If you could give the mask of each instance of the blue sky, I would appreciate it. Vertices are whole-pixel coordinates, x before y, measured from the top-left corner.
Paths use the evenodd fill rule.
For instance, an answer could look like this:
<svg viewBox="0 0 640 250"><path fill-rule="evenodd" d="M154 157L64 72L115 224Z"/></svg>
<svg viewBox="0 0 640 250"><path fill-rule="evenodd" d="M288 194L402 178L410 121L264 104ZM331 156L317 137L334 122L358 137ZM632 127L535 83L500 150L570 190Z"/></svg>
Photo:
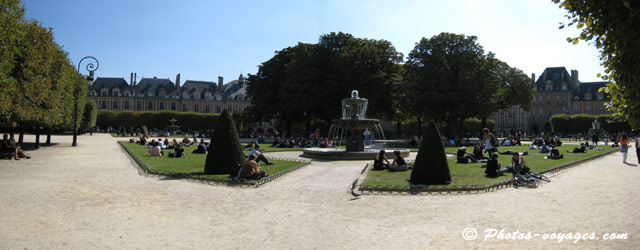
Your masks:
<svg viewBox="0 0 640 250"><path fill-rule="evenodd" d="M227 82L238 77L240 73L256 73L259 65L273 56L274 52L301 42L316 43L322 34L341 31L362 38L388 40L406 57L420 39L445 32L475 35L485 50L495 53L497 58L529 74L534 73L539 76L546 67L562 66L580 71L580 81L598 81L597 74L603 72L596 47L583 42L575 46L567 42L565 38L579 34L574 27L558 30L559 23L565 21L565 11L549 0L453 0L449 1L405 0L385 1L381 0L291 1L219 1L113 0L105 1L83 0L24 0L27 18L33 18L52 28L57 42L63 46L74 63L88 55L98 58L100 66L95 75L107 77L124 77L128 82L130 72L137 72L138 77L155 77L175 79L176 74L181 73L181 79L217 81L217 76L223 76Z"/></svg>

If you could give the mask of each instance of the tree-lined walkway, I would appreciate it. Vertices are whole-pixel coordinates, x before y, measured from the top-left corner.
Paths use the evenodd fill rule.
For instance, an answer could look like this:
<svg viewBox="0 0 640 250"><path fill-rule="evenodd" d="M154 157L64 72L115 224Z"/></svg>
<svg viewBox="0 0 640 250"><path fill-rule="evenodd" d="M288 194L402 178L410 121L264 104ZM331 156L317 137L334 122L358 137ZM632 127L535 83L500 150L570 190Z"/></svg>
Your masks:
<svg viewBox="0 0 640 250"><path fill-rule="evenodd" d="M451 196L365 196L354 201L348 192L352 181L359 176L366 161L317 161L259 188L233 188L194 183L186 181L140 176L130 160L111 136L103 134L79 137L79 147L70 147L71 136L54 138L60 144L30 152L32 159L19 161L0 160L0 248L17 249L57 248L62 249L106 248L188 248L211 249L246 248L363 248L450 248L495 247L632 248L640 245L638 220L640 168L622 164L620 152L581 165L552 178L552 182L535 189L506 189L487 194ZM560 233L628 233L631 239L611 241L597 240L581 242L534 239L527 241L507 240L465 241L460 233L467 227L477 228L482 238L485 229L506 227L505 232ZM277 152L270 155L284 157L297 157L297 152ZM631 148L629 158L636 162L635 148Z"/></svg>

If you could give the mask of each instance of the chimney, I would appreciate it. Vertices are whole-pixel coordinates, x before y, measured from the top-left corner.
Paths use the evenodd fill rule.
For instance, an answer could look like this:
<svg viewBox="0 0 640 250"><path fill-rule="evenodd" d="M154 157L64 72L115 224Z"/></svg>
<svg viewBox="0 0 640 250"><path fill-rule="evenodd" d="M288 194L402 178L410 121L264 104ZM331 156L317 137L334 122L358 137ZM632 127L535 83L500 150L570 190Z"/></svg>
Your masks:
<svg viewBox="0 0 640 250"><path fill-rule="evenodd" d="M546 82L547 76L547 71L545 68L545 71L543 73L543 82Z"/></svg>
<svg viewBox="0 0 640 250"><path fill-rule="evenodd" d="M535 82L536 81L535 77L535 73L533 73L532 72L531 77L534 81Z"/></svg>
<svg viewBox="0 0 640 250"><path fill-rule="evenodd" d="M577 70L571 70L571 85L573 89L578 88L580 83L579 80L579 75Z"/></svg>
<svg viewBox="0 0 640 250"><path fill-rule="evenodd" d="M180 74L179 72L176 76L176 88L180 88L180 83L181 85L180 80Z"/></svg>
<svg viewBox="0 0 640 250"><path fill-rule="evenodd" d="M224 77L220 76L218 78L218 89L219 91L223 91L223 78Z"/></svg>
<svg viewBox="0 0 640 250"><path fill-rule="evenodd" d="M137 84L137 73L134 73L133 87L134 86L138 85Z"/></svg>
<svg viewBox="0 0 640 250"><path fill-rule="evenodd" d="M131 72L130 77L130 82L129 82L132 87L133 85L133 79L134 77L133 72Z"/></svg>

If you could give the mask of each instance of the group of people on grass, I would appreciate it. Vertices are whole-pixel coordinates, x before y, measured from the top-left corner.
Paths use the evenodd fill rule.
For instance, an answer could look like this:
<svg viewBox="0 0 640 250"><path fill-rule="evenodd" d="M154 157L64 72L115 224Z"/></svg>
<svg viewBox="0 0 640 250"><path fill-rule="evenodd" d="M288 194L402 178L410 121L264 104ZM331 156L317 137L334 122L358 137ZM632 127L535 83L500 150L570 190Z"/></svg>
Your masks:
<svg viewBox="0 0 640 250"><path fill-rule="evenodd" d="M16 160L21 160L18 158L23 158L30 159L31 157L25 154L23 150L21 149L20 145L17 144L14 137L13 133L9 134L11 135L4 133L2 141L0 145L0 154L1 154L3 158L11 159L12 158Z"/></svg>
<svg viewBox="0 0 640 250"><path fill-rule="evenodd" d="M197 154L206 154L208 145L203 138L198 142L197 137L192 140L186 137L179 142L174 138L170 144L168 138L163 139L159 138L157 141L152 139L148 144L149 148L148 152L152 156L157 156L161 157L166 154L161 150L166 149L173 150L168 153L168 157L175 158L186 158L185 147L189 147L197 144L196 149L193 150L192 153ZM147 145L146 139L143 141L134 141L142 145ZM129 142L134 142L132 138Z"/></svg>

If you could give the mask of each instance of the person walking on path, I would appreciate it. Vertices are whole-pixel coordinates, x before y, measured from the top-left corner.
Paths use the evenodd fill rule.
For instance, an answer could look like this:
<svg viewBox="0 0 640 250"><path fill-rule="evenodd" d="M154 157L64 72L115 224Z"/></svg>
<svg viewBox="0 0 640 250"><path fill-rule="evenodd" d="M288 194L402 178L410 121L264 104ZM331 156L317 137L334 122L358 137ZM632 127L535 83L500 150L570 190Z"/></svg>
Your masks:
<svg viewBox="0 0 640 250"><path fill-rule="evenodd" d="M620 139L619 139L621 147L620 151L621 151L623 158L623 163L626 163L628 147L628 138L626 133L623 133Z"/></svg>
<svg viewBox="0 0 640 250"><path fill-rule="evenodd" d="M640 153L639 142L640 138L636 137L636 141L635 145L637 158L638 162L639 165L640 163Z"/></svg>

